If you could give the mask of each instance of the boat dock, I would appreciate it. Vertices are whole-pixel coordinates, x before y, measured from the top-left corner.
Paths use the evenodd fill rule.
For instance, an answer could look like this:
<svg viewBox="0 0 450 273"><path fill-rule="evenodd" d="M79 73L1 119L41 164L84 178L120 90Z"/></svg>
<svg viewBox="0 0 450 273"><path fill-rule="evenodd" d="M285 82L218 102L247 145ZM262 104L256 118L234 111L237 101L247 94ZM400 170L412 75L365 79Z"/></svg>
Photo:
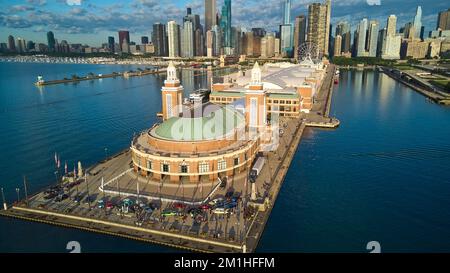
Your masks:
<svg viewBox="0 0 450 273"><path fill-rule="evenodd" d="M203 186L200 191L197 185L172 184L164 179L158 182L139 176L130 169L131 153L129 149L110 157L87 169L84 175L79 177L75 187L66 182L53 186L64 187L68 195L66 199L57 201L46 198L46 193L52 186L47 189L30 195L11 205L5 204L5 210L0 210L1 216L77 229L146 242L197 252L236 253L255 252L273 208L285 178L302 137L304 130L307 126L334 128L338 126L338 120L328 116L332 93L335 68L331 64L318 94L319 104L313 111L297 119L280 118L280 127L285 132L280 136L275 151L263 152L266 162L255 182L257 195L255 199L250 198L251 183L247 183L247 172L237 174L227 181L224 188L215 183ZM242 197L229 215L218 215L211 212L205 213L205 219L199 222L189 217L166 217L162 212L167 208L173 206L173 200L166 201L160 191L163 185L172 196L177 196L181 202L193 202L204 199L208 200L222 196L231 188L240 193ZM144 221L134 214L99 206L99 199L115 203L135 195L138 201L143 199L155 201L159 204ZM75 197L84 197L75 202Z"/></svg>

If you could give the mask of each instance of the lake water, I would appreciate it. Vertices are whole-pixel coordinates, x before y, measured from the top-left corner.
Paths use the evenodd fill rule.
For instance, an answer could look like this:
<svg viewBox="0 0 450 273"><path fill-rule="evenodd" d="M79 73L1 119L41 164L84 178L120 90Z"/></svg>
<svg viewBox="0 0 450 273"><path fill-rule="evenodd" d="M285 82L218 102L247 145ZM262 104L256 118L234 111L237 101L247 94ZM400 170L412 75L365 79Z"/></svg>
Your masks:
<svg viewBox="0 0 450 273"><path fill-rule="evenodd" d="M341 127L336 130L307 129L293 161L259 246L258 252L365 252L368 241L380 241L382 251L450 251L450 176L448 172L450 160L450 108L429 103L420 95L382 74L371 71L342 71L339 85L335 89L331 113L341 120ZM0 182L10 203L16 198L15 187L22 187L22 174L27 176L30 191L37 191L55 180L53 169L55 152L60 153L62 162L67 161L70 170L79 159L85 167L128 147L133 134L151 126L156 120L156 113L160 111L160 88L165 77L149 76L126 79L121 78L37 88L32 84L40 73L46 79L69 77L73 74L86 75L91 72L96 74L135 69L139 66L0 63ZM79 241L84 252L172 252L177 250L114 237L10 219L0 218L0 252L66 252L65 247L68 241ZM184 71L180 75L186 94L207 85L206 76L198 72Z"/></svg>

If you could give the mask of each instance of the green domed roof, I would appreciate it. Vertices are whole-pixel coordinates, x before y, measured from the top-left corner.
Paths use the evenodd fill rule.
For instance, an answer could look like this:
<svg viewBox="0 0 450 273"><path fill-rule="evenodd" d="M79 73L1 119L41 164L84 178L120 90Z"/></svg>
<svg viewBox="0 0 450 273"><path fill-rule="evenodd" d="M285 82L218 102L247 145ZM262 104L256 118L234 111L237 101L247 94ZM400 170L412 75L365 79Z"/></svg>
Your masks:
<svg viewBox="0 0 450 273"><path fill-rule="evenodd" d="M202 117L173 117L165 121L153 130L156 137L172 140L181 141L195 141L219 139L224 138L224 136L232 132L235 128L245 126L245 118L242 114L231 108L227 107L220 107L214 111Z"/></svg>

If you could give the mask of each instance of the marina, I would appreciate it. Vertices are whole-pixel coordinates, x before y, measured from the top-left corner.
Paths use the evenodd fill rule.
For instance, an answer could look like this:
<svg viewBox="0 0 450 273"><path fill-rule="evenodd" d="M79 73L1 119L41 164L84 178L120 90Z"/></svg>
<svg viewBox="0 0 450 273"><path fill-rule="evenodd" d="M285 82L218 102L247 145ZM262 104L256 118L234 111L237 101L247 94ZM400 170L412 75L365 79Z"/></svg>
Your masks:
<svg viewBox="0 0 450 273"><path fill-rule="evenodd" d="M63 183L51 186L58 191L64 187L66 193L56 201L48 198L50 188L31 195L11 205L0 213L4 216L91 231L195 251L206 252L254 252L262 235L290 164L300 142L304 130L307 125L328 124L331 128L336 119L322 115L329 112L326 108L330 106L332 83L335 74L333 65L329 65L317 95L321 99L309 113L302 113L303 118L294 118L280 117L280 126L283 130L277 148L271 151L263 152L266 161L255 181L250 182L248 178L248 165L234 175L215 177L207 182L201 179L196 182L180 179L180 183L173 184L174 175L150 179L149 175L142 176L133 165L137 162L133 156L134 146L108 159L85 170L84 176L79 174L77 185ZM221 208L214 205L218 200L233 200L234 205L222 213ZM188 206L205 206L203 211L190 210L186 213ZM124 208L125 203L135 204L133 213Z"/></svg>

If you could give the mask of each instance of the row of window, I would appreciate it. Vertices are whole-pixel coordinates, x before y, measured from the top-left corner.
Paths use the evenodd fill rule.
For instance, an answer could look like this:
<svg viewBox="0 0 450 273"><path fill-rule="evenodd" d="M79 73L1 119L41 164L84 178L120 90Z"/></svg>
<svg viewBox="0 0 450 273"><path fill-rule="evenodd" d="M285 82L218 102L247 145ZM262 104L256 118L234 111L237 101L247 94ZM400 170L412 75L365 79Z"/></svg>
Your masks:
<svg viewBox="0 0 450 273"><path fill-rule="evenodd" d="M206 173L210 171L210 166L209 162L201 162L198 167L199 171L199 173ZM179 172L182 173L189 173L189 164L185 163L179 165ZM218 171L224 170L228 167L227 166L226 160L223 160L223 159L218 161ZM162 164L161 165L161 172L166 172L164 173L170 172L170 164L164 163ZM152 161L147 160L146 163L146 169L150 170L154 168L153 167ZM138 166L142 166L141 163L141 159L139 156L135 156L135 160ZM238 166L240 162L239 158L234 158L234 166ZM245 154L245 159L247 159L247 154Z"/></svg>
<svg viewBox="0 0 450 273"><path fill-rule="evenodd" d="M211 97L210 100L214 102L214 101L217 102L233 102L239 98L233 98L227 97L229 98L223 97Z"/></svg>
<svg viewBox="0 0 450 273"><path fill-rule="evenodd" d="M269 98L268 103L281 104L298 104L298 100L274 100L270 99Z"/></svg>
<svg viewBox="0 0 450 273"><path fill-rule="evenodd" d="M282 112L297 112L297 108L296 107L292 107L292 108L288 106L283 106L273 107L273 110L271 106L268 106L268 111L273 111L271 110Z"/></svg>

